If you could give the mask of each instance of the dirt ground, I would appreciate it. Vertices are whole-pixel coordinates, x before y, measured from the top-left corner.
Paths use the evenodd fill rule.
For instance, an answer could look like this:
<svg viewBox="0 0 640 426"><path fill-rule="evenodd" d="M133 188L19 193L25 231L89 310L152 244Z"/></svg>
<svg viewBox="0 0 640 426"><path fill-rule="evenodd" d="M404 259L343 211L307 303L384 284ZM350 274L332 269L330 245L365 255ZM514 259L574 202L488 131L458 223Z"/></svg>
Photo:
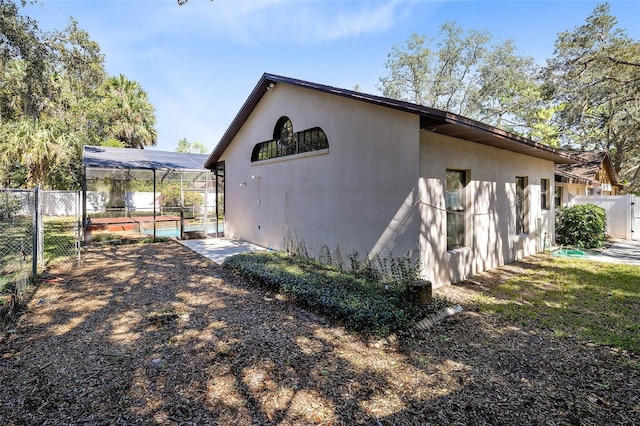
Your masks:
<svg viewBox="0 0 640 426"><path fill-rule="evenodd" d="M640 424L640 355L626 353L568 338L558 338L543 330L529 329L477 311L470 296L483 289L472 284L448 288L446 296L463 304L465 310L430 329L385 345L375 344L238 277L176 243L108 246L91 250L76 270L57 270L37 291L21 319L0 339L0 425L88 424L93 425L171 424L272 425L340 424L393 425L430 424L583 425ZM528 266L524 261L492 274L495 280Z"/></svg>

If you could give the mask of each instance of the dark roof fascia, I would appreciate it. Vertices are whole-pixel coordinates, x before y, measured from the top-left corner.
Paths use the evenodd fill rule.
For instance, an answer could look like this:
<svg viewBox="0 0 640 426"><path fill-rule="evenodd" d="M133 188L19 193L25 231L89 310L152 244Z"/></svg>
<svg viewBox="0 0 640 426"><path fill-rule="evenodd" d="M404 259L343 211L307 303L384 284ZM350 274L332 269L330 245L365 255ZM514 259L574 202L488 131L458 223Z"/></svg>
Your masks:
<svg viewBox="0 0 640 426"><path fill-rule="evenodd" d="M592 184L593 180L557 169L554 172L556 177L561 177L567 180L560 180L560 182L578 184Z"/></svg>
<svg viewBox="0 0 640 426"><path fill-rule="evenodd" d="M264 95L269 89L271 83L275 84L278 80L274 78L270 78L270 74L264 74L261 78L223 135L221 139L205 162L204 167L208 169L213 169L216 163L247 119Z"/></svg>
<svg viewBox="0 0 640 426"><path fill-rule="evenodd" d="M261 78L205 163L205 168L212 169L258 103L268 90L271 84L283 83L344 97L402 111L419 115L421 129L429 130L479 143L554 161L554 163L563 163L570 164L582 161L578 157L568 152L541 144L531 140L456 114L412 103L325 85L302 80L264 73Z"/></svg>
<svg viewBox="0 0 640 426"><path fill-rule="evenodd" d="M624 185L620 183L620 179L615 167L615 166L608 152L606 152L606 154L603 159L603 163L607 162L609 173L610 171L610 177L612 181L612 184L620 187L624 187Z"/></svg>

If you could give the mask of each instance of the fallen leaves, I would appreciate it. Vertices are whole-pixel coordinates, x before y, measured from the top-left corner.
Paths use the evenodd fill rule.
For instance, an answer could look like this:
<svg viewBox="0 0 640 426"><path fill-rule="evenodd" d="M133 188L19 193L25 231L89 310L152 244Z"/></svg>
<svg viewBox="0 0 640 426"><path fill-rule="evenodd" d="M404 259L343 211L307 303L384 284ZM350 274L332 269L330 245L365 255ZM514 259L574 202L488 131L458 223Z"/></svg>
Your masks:
<svg viewBox="0 0 640 426"><path fill-rule="evenodd" d="M273 424L284 425L311 424L569 424L640 424L640 356L626 351L615 351L505 321L496 316L467 310L412 336L402 336L394 343L378 346L286 301L266 289L256 287L177 244L165 243L94 249L86 255L83 265L75 271L55 272L61 279L41 285L14 332L4 338L0 354L0 423L7 424ZM472 299L450 293L450 298L461 304Z"/></svg>

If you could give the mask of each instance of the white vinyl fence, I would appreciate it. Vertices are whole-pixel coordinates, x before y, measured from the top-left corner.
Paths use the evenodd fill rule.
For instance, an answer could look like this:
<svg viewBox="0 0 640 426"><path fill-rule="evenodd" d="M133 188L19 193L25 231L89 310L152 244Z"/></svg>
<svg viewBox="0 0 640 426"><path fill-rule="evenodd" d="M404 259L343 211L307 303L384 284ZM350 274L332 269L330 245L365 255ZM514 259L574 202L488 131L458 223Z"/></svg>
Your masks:
<svg viewBox="0 0 640 426"><path fill-rule="evenodd" d="M127 211L153 211L154 207L154 192L125 192L124 206ZM109 194L97 191L86 191L86 201L87 212L90 213L102 212L106 210L109 202ZM156 208L160 209L159 199L162 194L158 192L155 200Z"/></svg>
<svg viewBox="0 0 640 426"><path fill-rule="evenodd" d="M129 191L125 193L124 202L124 207L126 211L145 211L152 212L154 208L154 192L137 192ZM86 201L87 213L94 213L106 211L109 200L109 195L103 192L95 191L86 191ZM208 198L208 207L212 212L215 208L215 193L210 192ZM159 201L162 195L161 191L155 194L155 206L159 213L161 205ZM59 212L52 212L51 215L65 215L64 209ZM57 205L62 210L67 203L61 201Z"/></svg>
<svg viewBox="0 0 640 426"><path fill-rule="evenodd" d="M78 214L80 205L80 193L76 191L49 190L47 191L40 191L40 195L42 196L41 205L41 211L43 216L75 216Z"/></svg>
<svg viewBox="0 0 640 426"><path fill-rule="evenodd" d="M629 240L634 239L640 240L640 205L636 205L636 199L640 198L629 194L627 195L581 195L575 196L569 201L568 206L591 204L596 205L605 209L607 217L607 234L613 237Z"/></svg>

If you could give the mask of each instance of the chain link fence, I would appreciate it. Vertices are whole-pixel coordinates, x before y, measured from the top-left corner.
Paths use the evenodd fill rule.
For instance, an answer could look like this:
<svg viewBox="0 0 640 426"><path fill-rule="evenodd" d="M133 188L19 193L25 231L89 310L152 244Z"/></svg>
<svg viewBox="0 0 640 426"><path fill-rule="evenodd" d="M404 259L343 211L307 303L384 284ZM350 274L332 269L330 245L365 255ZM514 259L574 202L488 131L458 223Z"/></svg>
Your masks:
<svg viewBox="0 0 640 426"><path fill-rule="evenodd" d="M80 216L80 199L78 191L41 191L36 188L31 190L11 189L0 189L0 321L14 316L23 301L33 279L48 266L64 261L68 264L73 264L80 259Z"/></svg>
<svg viewBox="0 0 640 426"><path fill-rule="evenodd" d="M31 279L37 272L37 254L34 258L37 245L37 190L0 189L0 316L11 316L15 313L23 298Z"/></svg>
<svg viewBox="0 0 640 426"><path fill-rule="evenodd" d="M43 246L39 248L38 252L41 257L37 260L41 266L47 267L65 260L80 261L81 221L81 196L79 191L41 191L40 205L39 209L41 220L41 239ZM72 265L73 262L66 262Z"/></svg>

